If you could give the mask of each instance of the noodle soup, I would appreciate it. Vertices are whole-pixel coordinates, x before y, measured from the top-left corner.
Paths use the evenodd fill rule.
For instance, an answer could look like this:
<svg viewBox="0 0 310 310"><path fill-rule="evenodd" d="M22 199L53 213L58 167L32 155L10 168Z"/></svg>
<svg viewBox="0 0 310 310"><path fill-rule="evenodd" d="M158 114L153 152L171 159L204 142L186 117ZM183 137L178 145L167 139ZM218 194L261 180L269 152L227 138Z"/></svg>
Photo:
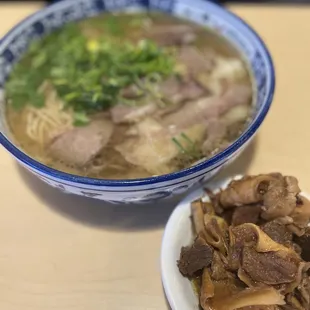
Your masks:
<svg viewBox="0 0 310 310"><path fill-rule="evenodd" d="M110 179L128 179L148 177L170 173L189 167L214 155L230 145L243 131L251 118L253 97L251 77L247 66L241 56L231 44L211 30L160 13L144 14L105 14L75 23L71 23L33 43L21 61L15 66L5 87L7 106L7 119L17 145L32 157L48 166L65 172L88 177Z"/></svg>

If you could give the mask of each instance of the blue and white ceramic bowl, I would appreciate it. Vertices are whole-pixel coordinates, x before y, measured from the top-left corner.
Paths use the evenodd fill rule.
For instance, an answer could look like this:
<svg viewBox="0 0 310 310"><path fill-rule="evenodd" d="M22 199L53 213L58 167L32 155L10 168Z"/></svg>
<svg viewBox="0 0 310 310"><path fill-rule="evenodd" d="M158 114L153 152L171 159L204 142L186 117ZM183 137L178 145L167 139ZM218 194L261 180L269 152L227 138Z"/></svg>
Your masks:
<svg viewBox="0 0 310 310"><path fill-rule="evenodd" d="M146 202L164 198L184 192L195 184L205 181L214 175L223 167L236 158L254 136L265 117L272 102L275 84L274 68L268 51L260 37L242 20L218 5L204 0L64 0L43 9L24 20L11 30L0 42L0 142L15 158L20 164L47 183L65 192L82 195L117 203ZM245 132L230 146L222 152L207 160L193 167L177 172L166 175L142 179L128 180L101 180L77 176L64 173L45 166L27 155L12 143L5 119L5 107L2 90L14 63L18 61L27 48L31 41L70 22L96 15L104 11L124 11L133 12L143 10L159 10L177 17L181 17L217 30L241 51L250 65L253 73L256 92L255 104L256 108L253 120Z"/></svg>

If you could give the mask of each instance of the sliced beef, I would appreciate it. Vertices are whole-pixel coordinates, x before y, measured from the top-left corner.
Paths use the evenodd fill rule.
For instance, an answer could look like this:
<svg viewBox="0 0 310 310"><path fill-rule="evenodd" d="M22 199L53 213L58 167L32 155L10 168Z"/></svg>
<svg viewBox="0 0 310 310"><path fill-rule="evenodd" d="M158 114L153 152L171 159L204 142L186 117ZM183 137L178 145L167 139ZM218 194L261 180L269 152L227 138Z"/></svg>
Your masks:
<svg viewBox="0 0 310 310"><path fill-rule="evenodd" d="M156 111L153 115L155 119L157 119L161 120L161 119L169 114L173 113L177 111L182 108L185 103L179 102L181 103L176 104L172 104L168 105L167 106Z"/></svg>
<svg viewBox="0 0 310 310"><path fill-rule="evenodd" d="M218 118L233 107L239 104L248 104L251 94L248 88L244 87L240 85L235 85L228 91L222 96L204 97L195 101L186 103L182 108L175 112L170 114L163 118L162 123L165 127L173 125L179 128L185 128L193 125L199 123L204 123L211 119ZM233 97L232 93L241 91L244 96L237 98Z"/></svg>
<svg viewBox="0 0 310 310"><path fill-rule="evenodd" d="M172 139L174 138L181 142L185 149L192 146L180 136L180 132L174 133L170 132L167 128L163 127L159 122L151 118L147 118L136 125L137 133L135 137L128 139L122 143L115 146L115 149L120 152L127 162L142 167L154 175L169 173L176 169L176 162L172 161L172 159L176 158L181 152ZM200 143L203 141L205 134L205 127L199 124L181 131L194 143Z"/></svg>
<svg viewBox="0 0 310 310"><path fill-rule="evenodd" d="M203 96L204 95L206 95L206 91L198 84L193 80L189 80L181 84L181 87L180 92L182 95L182 101L194 100Z"/></svg>
<svg viewBox="0 0 310 310"><path fill-rule="evenodd" d="M201 52L195 47L191 46L184 46L180 51L178 57L178 61L181 65L185 65L187 69L189 74L194 77L198 78L200 73L206 73L210 72L213 68L214 67L214 63L213 58L209 57L208 57Z"/></svg>
<svg viewBox="0 0 310 310"><path fill-rule="evenodd" d="M222 97L222 98L225 103L220 106L219 114L221 115L225 113L234 107L245 104L249 104L250 100L252 96L252 89L249 85L237 84L230 84L227 88Z"/></svg>
<svg viewBox="0 0 310 310"><path fill-rule="evenodd" d="M113 122L117 124L120 123L134 123L149 115L153 114L158 108L158 106L154 103L150 103L142 106L135 106L137 107L120 104L119 104L111 108L110 111Z"/></svg>
<svg viewBox="0 0 310 310"><path fill-rule="evenodd" d="M259 205L251 205L247 206L241 206L236 208L233 214L232 220L232 224L233 226L237 226L246 223L250 223L257 224L261 210L261 206Z"/></svg>
<svg viewBox="0 0 310 310"><path fill-rule="evenodd" d="M293 237L292 233L288 230L286 226L276 221L272 221L265 224L264 224L260 227L271 239L278 243L285 245L290 245L292 242Z"/></svg>
<svg viewBox="0 0 310 310"><path fill-rule="evenodd" d="M180 271L184 276L188 276L190 277L194 275L197 271L201 270L206 267L210 266L212 260L213 254L213 249L206 242L202 237L197 237L193 245L191 246L181 248L180 260L178 262L178 267Z"/></svg>
<svg viewBox="0 0 310 310"><path fill-rule="evenodd" d="M115 148L123 157L126 161L134 165L142 167L154 175L168 173L175 168L169 165L169 164L172 159L178 155L178 151L173 143L169 134L158 122L151 118L146 118L135 126L136 132L136 136L127 139L121 143L115 146Z"/></svg>
<svg viewBox="0 0 310 310"><path fill-rule="evenodd" d="M162 46L180 45L193 43L196 40L197 36L194 28L188 25L159 25L151 28L147 35L148 38L153 40Z"/></svg>
<svg viewBox="0 0 310 310"><path fill-rule="evenodd" d="M55 138L49 147L49 150L52 156L68 164L82 167L95 157L109 141L113 131L113 124L111 121L102 119L93 121L89 124L87 126L75 128L64 133Z"/></svg>
<svg viewBox="0 0 310 310"><path fill-rule="evenodd" d="M209 156L211 155L218 150L221 146L221 145L226 144L225 141L225 137L227 130L226 124L221 120L216 118L212 118L210 119L209 119L206 125L207 125L207 138L204 142L202 146L202 151L204 155Z"/></svg>
<svg viewBox="0 0 310 310"><path fill-rule="evenodd" d="M229 141L233 140L236 136L241 134L244 126L244 123L248 116L249 109L248 105L239 105L232 108L229 111L219 118L215 118L208 120L207 127L207 133L208 133L206 141L203 143L202 150L204 155L209 156L219 152L228 146L230 143Z"/></svg>
<svg viewBox="0 0 310 310"><path fill-rule="evenodd" d="M206 94L206 91L201 87L193 80L182 81L175 77L171 77L163 82L160 87L160 91L163 97L171 103L176 104L186 101L190 100L194 100Z"/></svg>

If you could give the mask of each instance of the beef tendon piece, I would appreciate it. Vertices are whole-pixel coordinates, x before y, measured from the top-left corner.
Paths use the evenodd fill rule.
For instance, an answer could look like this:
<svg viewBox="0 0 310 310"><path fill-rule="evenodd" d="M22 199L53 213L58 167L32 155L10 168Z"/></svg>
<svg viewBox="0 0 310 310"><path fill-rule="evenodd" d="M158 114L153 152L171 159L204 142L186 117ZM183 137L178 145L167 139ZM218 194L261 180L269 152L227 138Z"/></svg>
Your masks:
<svg viewBox="0 0 310 310"><path fill-rule="evenodd" d="M300 294L294 293L293 294L289 294L287 297L287 306L283 309L288 310L307 310L309 309L309 305L306 305L301 298Z"/></svg>
<svg viewBox="0 0 310 310"><path fill-rule="evenodd" d="M210 277L210 273L206 273L204 269L204 272L202 278L205 284L204 287L205 289L202 288L200 296L200 304L204 310L217 310L217 308L212 306L216 303L223 298L240 293L245 287L243 285L238 279L234 278L224 279L226 280L215 281Z"/></svg>
<svg viewBox="0 0 310 310"><path fill-rule="evenodd" d="M200 199L196 200L191 203L191 215L194 228L195 231L197 235L204 231L204 214L215 215L215 212L213 207L211 203L209 202L205 202Z"/></svg>
<svg viewBox="0 0 310 310"><path fill-rule="evenodd" d="M219 193L219 199L220 203L223 208L228 208L245 205L257 203L263 201L264 194L267 192L270 181L275 178L271 175L259 175L257 176L246 176L239 180L234 180L229 184L227 188Z"/></svg>
<svg viewBox="0 0 310 310"><path fill-rule="evenodd" d="M197 271L201 270L206 267L210 266L212 260L213 254L213 249L206 242L201 236L198 236L192 246L183 247L181 250L180 260L177 262L180 272L185 276L192 277Z"/></svg>
<svg viewBox="0 0 310 310"><path fill-rule="evenodd" d="M203 309L226 310L234 310L239 309L243 307L256 306L262 306L285 305L284 296L280 294L277 290L271 287L264 288L253 288L245 289L235 294L231 294L224 297L219 295L218 299L216 297L212 299L210 308L205 308Z"/></svg>
<svg viewBox="0 0 310 310"><path fill-rule="evenodd" d="M191 212L193 224L195 231L197 235L204 230L204 214L201 200L198 200L191 203Z"/></svg>
<svg viewBox="0 0 310 310"><path fill-rule="evenodd" d="M228 249L228 242L227 238L228 232L228 227L226 222L220 217L213 215L205 214L204 217L204 226L205 224L204 236L208 244L212 246L217 249L224 255L227 253Z"/></svg>
<svg viewBox="0 0 310 310"><path fill-rule="evenodd" d="M200 295L200 304L203 305L207 305L208 303L208 299L214 297L215 291L214 283L213 282L210 275L208 268L204 268L202 276L201 288Z"/></svg>

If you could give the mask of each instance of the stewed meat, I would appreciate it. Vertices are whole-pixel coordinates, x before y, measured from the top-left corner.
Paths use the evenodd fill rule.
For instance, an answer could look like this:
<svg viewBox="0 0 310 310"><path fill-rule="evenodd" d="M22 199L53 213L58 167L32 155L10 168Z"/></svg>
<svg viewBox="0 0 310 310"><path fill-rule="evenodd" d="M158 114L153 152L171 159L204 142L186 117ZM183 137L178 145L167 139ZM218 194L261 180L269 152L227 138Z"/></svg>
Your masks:
<svg viewBox="0 0 310 310"><path fill-rule="evenodd" d="M181 273L185 276L193 276L197 271L201 270L205 267L208 267L211 263L213 254L213 250L206 242L202 237L198 236L195 241L193 245L189 247L183 247L181 251L180 258L178 262L178 266Z"/></svg>
<svg viewBox="0 0 310 310"><path fill-rule="evenodd" d="M310 241L308 224L310 212L310 202L299 193L300 189L296 178L276 173L254 176L246 176L239 180L234 180L224 189L216 193L206 190L211 201L205 204L202 199L194 201L191 206L193 224L202 243L208 245L213 251L211 266L205 266L194 276L199 278L199 300L201 307L206 310L310 310L310 257L309 253ZM191 279L190 275L180 272ZM226 216L228 212L231 216Z"/></svg>

